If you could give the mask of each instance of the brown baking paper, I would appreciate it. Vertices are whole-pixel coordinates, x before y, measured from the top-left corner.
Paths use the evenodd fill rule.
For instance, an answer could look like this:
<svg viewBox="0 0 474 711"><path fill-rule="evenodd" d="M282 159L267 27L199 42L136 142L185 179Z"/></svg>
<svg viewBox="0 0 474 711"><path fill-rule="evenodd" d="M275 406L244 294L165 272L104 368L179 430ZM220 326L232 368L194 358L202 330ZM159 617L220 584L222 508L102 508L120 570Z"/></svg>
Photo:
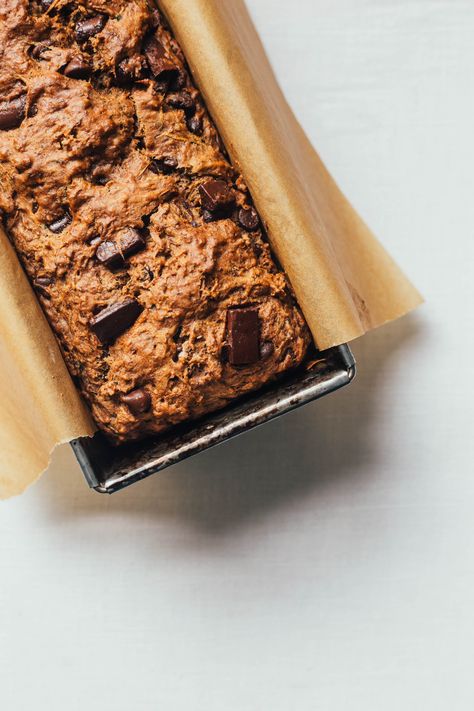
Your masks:
<svg viewBox="0 0 474 711"><path fill-rule="evenodd" d="M20 493L46 469L54 446L80 436L94 433L94 426L69 375L55 338L48 325L32 289L4 232L0 228L0 499Z"/></svg>
<svg viewBox="0 0 474 711"><path fill-rule="evenodd" d="M295 118L279 87L243 0L159 0L161 5L174 29L235 165L241 170L267 227L272 246L289 277L317 344L321 350L349 341L386 322L401 316L420 304L422 298L381 246L339 190Z"/></svg>
<svg viewBox="0 0 474 711"><path fill-rule="evenodd" d="M235 165L243 174L267 228L272 247L288 275L319 349L323 349L346 342L406 313L421 303L421 298L338 189L286 103L249 16L243 0L160 0L159 4L165 12L182 47ZM94 432L93 425L68 374L57 345L31 289L4 234L0 232L0 499L20 493L45 470L55 444Z"/></svg>

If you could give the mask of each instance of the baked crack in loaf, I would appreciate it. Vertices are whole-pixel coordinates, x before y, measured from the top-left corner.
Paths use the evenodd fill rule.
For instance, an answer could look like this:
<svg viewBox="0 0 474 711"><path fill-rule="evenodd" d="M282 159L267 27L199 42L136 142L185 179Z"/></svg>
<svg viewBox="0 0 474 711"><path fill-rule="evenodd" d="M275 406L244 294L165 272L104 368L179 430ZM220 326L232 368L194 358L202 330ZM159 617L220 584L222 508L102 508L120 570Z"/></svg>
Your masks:
<svg viewBox="0 0 474 711"><path fill-rule="evenodd" d="M99 426L117 442L136 439L222 407L232 399L253 390L302 362L311 339L284 274L273 261L259 218L242 177L231 167L221 141L189 74L183 55L158 9L148 0L92 0L75 3L67 0L2 0L0 7L0 207L4 226L20 257L60 343L64 357Z"/></svg>

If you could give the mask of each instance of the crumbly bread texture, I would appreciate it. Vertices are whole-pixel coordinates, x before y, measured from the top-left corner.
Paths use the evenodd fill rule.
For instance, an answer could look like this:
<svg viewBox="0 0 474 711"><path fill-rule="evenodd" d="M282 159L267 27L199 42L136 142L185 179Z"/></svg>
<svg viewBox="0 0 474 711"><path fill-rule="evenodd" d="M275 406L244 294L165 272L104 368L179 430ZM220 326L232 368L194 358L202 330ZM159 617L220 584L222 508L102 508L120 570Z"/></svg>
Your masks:
<svg viewBox="0 0 474 711"><path fill-rule="evenodd" d="M189 74L181 51L152 0L2 0L0 9L0 209L4 225L35 288L48 319L57 336L68 366L89 405L96 423L117 442L136 439L222 407L232 399L257 388L303 361L311 338L284 273L275 265L245 183L230 164L221 141Z"/></svg>

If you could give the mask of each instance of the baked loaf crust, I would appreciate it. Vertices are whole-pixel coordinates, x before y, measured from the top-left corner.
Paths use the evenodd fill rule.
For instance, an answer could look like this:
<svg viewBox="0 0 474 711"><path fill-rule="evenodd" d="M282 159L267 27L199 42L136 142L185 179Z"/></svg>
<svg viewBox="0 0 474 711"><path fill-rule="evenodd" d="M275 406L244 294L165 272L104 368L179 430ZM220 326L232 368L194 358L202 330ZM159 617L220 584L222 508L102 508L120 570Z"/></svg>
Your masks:
<svg viewBox="0 0 474 711"><path fill-rule="evenodd" d="M99 426L119 442L159 432L172 425L221 408L232 399L257 388L303 361L311 338L283 272L275 265L245 184L229 162L215 128L190 77L181 51L155 6L146 0L1 0L0 15L0 204L4 225L37 292L48 319L57 336L66 361Z"/></svg>

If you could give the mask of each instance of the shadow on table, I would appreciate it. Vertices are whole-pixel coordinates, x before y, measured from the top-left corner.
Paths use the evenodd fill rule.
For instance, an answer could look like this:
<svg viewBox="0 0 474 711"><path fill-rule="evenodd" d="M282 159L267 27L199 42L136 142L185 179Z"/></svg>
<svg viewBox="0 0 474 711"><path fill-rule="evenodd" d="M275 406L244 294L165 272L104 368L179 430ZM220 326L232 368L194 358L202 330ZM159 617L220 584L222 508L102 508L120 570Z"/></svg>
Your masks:
<svg viewBox="0 0 474 711"><path fill-rule="evenodd" d="M68 446L60 448L55 454L52 465L39 486L53 517L60 520L102 512L113 515L114 512L164 520L182 521L212 535L225 532L269 514L279 507L287 507L295 500L312 495L321 495L330 487L335 487L348 478L357 478L361 485L368 485L367 472L374 471L373 463L381 454L372 436L373 424L379 415L379 393L388 372L421 335L421 326L415 316L410 316L356 341L353 348L358 364L358 376L351 386L212 450L195 457L111 497L103 496L89 490Z"/></svg>

